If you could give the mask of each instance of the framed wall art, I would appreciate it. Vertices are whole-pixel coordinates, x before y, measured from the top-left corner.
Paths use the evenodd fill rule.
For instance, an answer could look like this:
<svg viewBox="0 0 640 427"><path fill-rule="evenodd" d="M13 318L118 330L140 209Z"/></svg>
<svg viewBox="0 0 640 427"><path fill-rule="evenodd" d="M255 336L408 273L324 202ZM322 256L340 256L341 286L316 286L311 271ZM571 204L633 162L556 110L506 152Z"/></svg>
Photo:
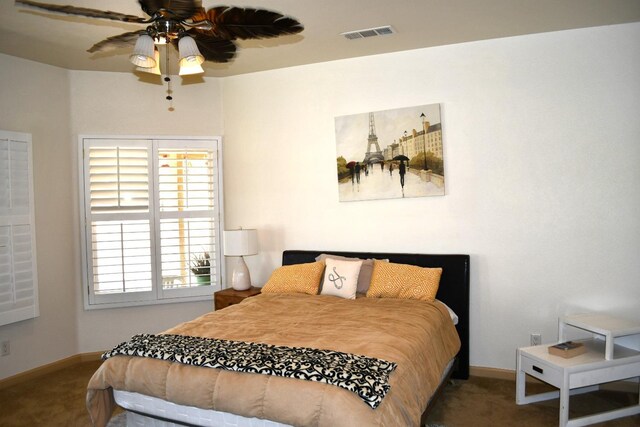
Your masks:
<svg viewBox="0 0 640 427"><path fill-rule="evenodd" d="M335 123L337 158L337 176L340 201L351 201L436 196L445 195L444 185L445 181L442 131L440 104L426 105L335 117Z"/></svg>

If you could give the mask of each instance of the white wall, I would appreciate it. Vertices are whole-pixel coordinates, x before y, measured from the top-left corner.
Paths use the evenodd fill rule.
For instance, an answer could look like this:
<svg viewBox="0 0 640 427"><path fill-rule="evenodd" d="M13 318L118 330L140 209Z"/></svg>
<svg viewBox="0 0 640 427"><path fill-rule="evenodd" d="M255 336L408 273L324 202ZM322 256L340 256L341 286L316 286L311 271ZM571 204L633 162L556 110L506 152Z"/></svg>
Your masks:
<svg viewBox="0 0 640 427"><path fill-rule="evenodd" d="M73 221L75 209L73 202L76 191L69 185L75 164L69 148L69 83L67 71L59 68L0 54L0 129L32 133L33 147L34 188L40 317L0 327L0 338L10 340L11 355L0 358L0 379L42 365L77 354L75 307L77 303L77 293L75 287L75 276L76 262L73 256L74 241L70 238L76 226Z"/></svg>
<svg viewBox="0 0 640 427"><path fill-rule="evenodd" d="M258 227L261 255L247 258L255 282L264 282L279 263L282 249L327 249L434 253L467 253L471 255L471 365L514 369L516 346L528 345L530 332L542 333L544 343L557 339L557 316L584 310L606 311L640 321L640 263L636 260L640 247L640 119L640 23L477 42L332 62L225 78L223 82L225 130L225 183L227 227ZM335 116L441 102L445 151L446 193L444 197L341 203L337 199L334 126Z"/></svg>
<svg viewBox="0 0 640 427"><path fill-rule="evenodd" d="M78 135L89 134L208 136L222 135L222 102L220 94L220 82L216 79L206 79L205 84L181 85L181 77L174 77L173 96L174 111L168 111L169 104L165 99L165 86L142 82L132 73L107 73L72 71L70 75L72 117L71 122L71 149L77 157ZM78 303L76 307L79 352L101 351L108 349L142 331L153 333L159 332L181 322L192 319L212 309L212 301L188 303L180 303L130 308L91 310L84 311L81 292L79 237L77 233L74 238L76 254L77 288ZM77 188L77 165L74 165L73 187ZM75 220L79 231L79 221L76 207ZM73 206L78 206L77 196Z"/></svg>

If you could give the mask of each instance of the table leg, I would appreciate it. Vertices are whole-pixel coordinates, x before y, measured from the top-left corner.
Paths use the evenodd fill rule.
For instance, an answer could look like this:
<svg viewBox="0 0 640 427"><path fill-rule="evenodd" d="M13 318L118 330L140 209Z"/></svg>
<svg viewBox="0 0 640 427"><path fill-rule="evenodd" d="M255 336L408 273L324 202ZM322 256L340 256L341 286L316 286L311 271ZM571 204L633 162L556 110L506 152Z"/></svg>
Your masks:
<svg viewBox="0 0 640 427"><path fill-rule="evenodd" d="M566 427L569 420L569 400L570 396L569 383L569 376L565 373L563 379L563 383L560 392L559 427Z"/></svg>

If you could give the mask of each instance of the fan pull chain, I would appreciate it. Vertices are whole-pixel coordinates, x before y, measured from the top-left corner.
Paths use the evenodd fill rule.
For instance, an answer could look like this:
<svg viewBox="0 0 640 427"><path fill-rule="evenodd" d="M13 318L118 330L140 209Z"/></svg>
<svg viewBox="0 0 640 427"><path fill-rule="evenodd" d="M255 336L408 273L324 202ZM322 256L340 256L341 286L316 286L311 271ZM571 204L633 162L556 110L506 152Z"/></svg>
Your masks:
<svg viewBox="0 0 640 427"><path fill-rule="evenodd" d="M169 56L169 48L168 50L169 42L165 46L165 70L166 74L163 81L167 82L167 94L166 98L169 102L169 106L168 111L174 111L172 92L173 94L172 86L172 82L170 77Z"/></svg>

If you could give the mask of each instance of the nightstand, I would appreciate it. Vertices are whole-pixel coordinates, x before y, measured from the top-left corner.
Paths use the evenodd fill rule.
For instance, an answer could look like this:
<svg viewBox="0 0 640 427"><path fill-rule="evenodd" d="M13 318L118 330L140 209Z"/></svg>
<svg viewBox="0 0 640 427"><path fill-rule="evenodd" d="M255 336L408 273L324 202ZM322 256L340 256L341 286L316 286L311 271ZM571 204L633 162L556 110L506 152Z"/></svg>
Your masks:
<svg viewBox="0 0 640 427"><path fill-rule="evenodd" d="M227 307L231 305L239 303L246 298L251 297L257 295L261 293L261 288L255 287L251 287L249 290L238 291L232 288L228 288L214 293L214 310L219 310Z"/></svg>
<svg viewBox="0 0 640 427"><path fill-rule="evenodd" d="M602 315L578 315L561 318L559 324L561 341L565 339L565 328L570 326L591 332L605 338L580 341L586 346L586 353L570 358L565 358L549 354L548 349L549 345L543 345L521 348L517 352L516 403L520 405L547 400L560 397L559 427L583 426L640 413L640 403L603 413L577 418L569 420L569 395L598 390L599 384L640 377L640 351L614 344L615 337L640 334L640 326L624 320ZM526 374L560 389L556 391L526 396Z"/></svg>

